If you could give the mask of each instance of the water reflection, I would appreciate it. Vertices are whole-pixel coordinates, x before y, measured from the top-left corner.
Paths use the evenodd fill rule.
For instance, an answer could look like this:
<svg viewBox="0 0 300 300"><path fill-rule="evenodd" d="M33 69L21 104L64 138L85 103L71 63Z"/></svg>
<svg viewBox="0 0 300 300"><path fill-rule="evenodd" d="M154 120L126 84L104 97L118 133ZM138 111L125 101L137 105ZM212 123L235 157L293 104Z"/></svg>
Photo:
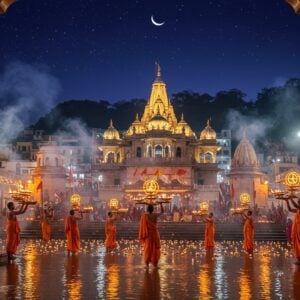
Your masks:
<svg viewBox="0 0 300 300"><path fill-rule="evenodd" d="M11 262L13 263L7 264L6 269L6 298L9 299L16 299L20 298L19 288L17 288L19 285L19 267L15 262Z"/></svg>
<svg viewBox="0 0 300 300"><path fill-rule="evenodd" d="M251 286L252 288L252 283L251 279L253 278L253 258L247 254L245 254L244 257L244 264L241 273L240 272L239 282L240 300L245 300L252 299L252 291Z"/></svg>
<svg viewBox="0 0 300 300"><path fill-rule="evenodd" d="M293 274L293 283L292 281L293 287L293 299L300 299L300 266L298 265L296 265Z"/></svg>
<svg viewBox="0 0 300 300"><path fill-rule="evenodd" d="M119 285L119 267L116 263L116 254L114 253L108 253L105 258L105 263L107 271L107 296L111 299L118 299Z"/></svg>
<svg viewBox="0 0 300 300"><path fill-rule="evenodd" d="M0 267L0 299L128 299L255 299L300 299L300 271L299 266L293 266L294 257L289 256L289 248L279 243L257 243L257 249L252 258L240 251L242 244L238 242L221 242L214 253L206 253L196 242L168 241L162 242L162 256L159 264L161 269L145 271L143 261L138 242L119 241L120 247L113 253L107 254L102 242L86 241L83 251L77 256L65 257L65 244L57 240L42 247L38 241L27 241L20 246L18 258L13 264L5 265Z"/></svg>
<svg viewBox="0 0 300 300"><path fill-rule="evenodd" d="M160 294L160 278L159 271L158 269L154 269L152 270L145 270L144 275L142 286L140 293L140 299L142 300L151 299L155 300L156 299L161 299Z"/></svg>
<svg viewBox="0 0 300 300"><path fill-rule="evenodd" d="M212 286L212 280L214 267L213 256L213 252L211 251L207 251L206 253L205 260L204 264L201 267L201 269L198 277L199 283L199 292L200 298L205 300L210 299L212 299L211 290L212 292L211 284Z"/></svg>
<svg viewBox="0 0 300 300"><path fill-rule="evenodd" d="M70 299L74 300L81 299L82 293L81 294L82 283L81 281L79 269L80 261L79 255L71 255L73 256L69 256L66 258L65 269L65 279L66 277L65 284L67 289L67 293Z"/></svg>
<svg viewBox="0 0 300 300"><path fill-rule="evenodd" d="M38 292L38 290L40 278L39 273L40 275L40 269L37 263L38 256L37 255L37 250L32 241L30 241L25 245L24 250L24 261L25 259L23 275L24 275L24 294L26 299L33 299Z"/></svg>

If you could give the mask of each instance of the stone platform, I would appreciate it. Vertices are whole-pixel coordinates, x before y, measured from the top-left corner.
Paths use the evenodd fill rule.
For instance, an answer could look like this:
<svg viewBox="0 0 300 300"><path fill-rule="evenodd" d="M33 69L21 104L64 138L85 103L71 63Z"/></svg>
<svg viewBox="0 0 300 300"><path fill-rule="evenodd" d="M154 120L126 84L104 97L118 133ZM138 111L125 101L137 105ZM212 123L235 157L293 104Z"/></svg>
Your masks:
<svg viewBox="0 0 300 300"><path fill-rule="evenodd" d="M203 240L205 224L201 223L192 223L160 222L158 225L161 237L161 239L168 240ZM255 240L260 241L286 241L285 227L283 224L257 223L255 226ZM243 224L216 224L215 226L215 238L217 241L230 240L243 240ZM103 240L105 239L104 228L104 222L91 222L84 221L79 222L80 226L81 239L90 239ZM137 239L139 223L137 222L128 223L118 222L117 225L117 239L123 239L132 240ZM41 231L40 224L37 220L30 222L20 222L22 230L21 231L21 238L37 239L41 238ZM58 239L65 239L63 220L51 223L51 238ZM2 226L3 229L0 234L0 238L5 238L5 226Z"/></svg>

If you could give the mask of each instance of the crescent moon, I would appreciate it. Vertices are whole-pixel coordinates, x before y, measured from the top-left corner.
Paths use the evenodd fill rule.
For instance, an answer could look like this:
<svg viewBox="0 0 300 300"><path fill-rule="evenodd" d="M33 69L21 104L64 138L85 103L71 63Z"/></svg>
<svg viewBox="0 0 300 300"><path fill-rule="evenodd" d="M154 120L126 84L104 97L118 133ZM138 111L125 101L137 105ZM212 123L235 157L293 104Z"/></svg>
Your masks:
<svg viewBox="0 0 300 300"><path fill-rule="evenodd" d="M154 16L152 14L151 19L151 23L152 21L153 25L157 26L161 26L165 24L165 22L163 22L159 23L154 20Z"/></svg>

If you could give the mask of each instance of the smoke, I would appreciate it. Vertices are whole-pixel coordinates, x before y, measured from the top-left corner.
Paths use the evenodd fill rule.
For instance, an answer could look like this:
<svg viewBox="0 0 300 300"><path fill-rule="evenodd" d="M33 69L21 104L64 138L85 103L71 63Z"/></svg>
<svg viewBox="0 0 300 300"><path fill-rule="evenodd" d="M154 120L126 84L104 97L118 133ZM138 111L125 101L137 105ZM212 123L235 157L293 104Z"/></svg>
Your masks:
<svg viewBox="0 0 300 300"><path fill-rule="evenodd" d="M259 141L265 138L267 130L271 128L272 124L271 120L268 118L259 118L251 116L246 116L235 110L231 110L226 116L229 126L229 128L232 132L234 139L240 141L245 131L247 138L252 142L250 143L255 144Z"/></svg>
<svg viewBox="0 0 300 300"><path fill-rule="evenodd" d="M3 73L0 76L0 113L1 123L0 138L2 143L6 142L17 134L25 127L37 121L42 116L52 108L57 101L57 97L60 90L60 85L57 79L49 73L46 66L38 65L31 65L20 62L14 62L5 66Z"/></svg>
<svg viewBox="0 0 300 300"><path fill-rule="evenodd" d="M277 140L275 142L279 144L282 143L290 150L296 150L300 148L300 138L296 136L300 129L300 122L299 118L300 110L300 79L290 79L283 84L278 82L277 86L262 91L267 102L268 110L268 115L261 116L257 115L248 115L246 116L235 110L231 110L226 117L234 138L239 142L242 137L244 129L245 130L248 138L254 146L265 144L271 131Z"/></svg>

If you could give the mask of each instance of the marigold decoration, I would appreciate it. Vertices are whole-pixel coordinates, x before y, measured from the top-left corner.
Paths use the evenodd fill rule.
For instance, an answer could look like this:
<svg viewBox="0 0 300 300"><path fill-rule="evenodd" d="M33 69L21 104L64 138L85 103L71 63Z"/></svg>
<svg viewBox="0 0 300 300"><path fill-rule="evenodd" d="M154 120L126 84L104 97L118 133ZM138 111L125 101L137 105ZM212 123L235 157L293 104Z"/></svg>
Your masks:
<svg viewBox="0 0 300 300"><path fill-rule="evenodd" d="M240 203L242 206L246 206L249 205L250 201L250 196L249 194L244 192L245 193L241 193L240 198Z"/></svg>

